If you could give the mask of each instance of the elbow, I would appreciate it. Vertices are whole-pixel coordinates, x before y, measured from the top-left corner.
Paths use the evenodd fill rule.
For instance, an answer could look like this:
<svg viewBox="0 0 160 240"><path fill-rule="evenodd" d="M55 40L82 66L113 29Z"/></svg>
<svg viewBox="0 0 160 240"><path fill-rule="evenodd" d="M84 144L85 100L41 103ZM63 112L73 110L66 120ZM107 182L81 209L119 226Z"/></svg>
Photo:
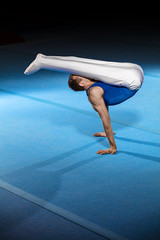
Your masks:
<svg viewBox="0 0 160 240"><path fill-rule="evenodd" d="M104 127L108 129L108 127L109 129L111 125L111 121L110 117L105 118L107 117L103 118L101 118L102 122Z"/></svg>
<svg viewBox="0 0 160 240"><path fill-rule="evenodd" d="M101 113L103 114L99 114L102 121L102 122L111 123L111 119L109 115L110 114L105 114Z"/></svg>

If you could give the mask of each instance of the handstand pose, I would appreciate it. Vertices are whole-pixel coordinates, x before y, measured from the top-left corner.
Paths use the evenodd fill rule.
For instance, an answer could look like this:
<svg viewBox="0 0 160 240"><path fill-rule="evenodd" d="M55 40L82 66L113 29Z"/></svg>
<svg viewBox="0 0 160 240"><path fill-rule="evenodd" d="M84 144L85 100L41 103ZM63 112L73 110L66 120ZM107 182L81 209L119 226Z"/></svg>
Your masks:
<svg viewBox="0 0 160 240"><path fill-rule="evenodd" d="M86 91L89 100L94 110L98 112L103 124L104 132L94 134L95 137L107 137L111 148L104 150L99 150L97 154L113 154L117 152L117 149L111 124L111 120L109 115L108 106L118 104L123 102L133 96L140 88L143 82L144 77L142 68L139 65L131 63L122 63L103 61L96 60L83 58L73 57L46 56L39 53L36 58L29 66L25 71L25 74L29 75L41 69L45 69L63 71L71 73L68 81L69 87L75 91Z"/></svg>

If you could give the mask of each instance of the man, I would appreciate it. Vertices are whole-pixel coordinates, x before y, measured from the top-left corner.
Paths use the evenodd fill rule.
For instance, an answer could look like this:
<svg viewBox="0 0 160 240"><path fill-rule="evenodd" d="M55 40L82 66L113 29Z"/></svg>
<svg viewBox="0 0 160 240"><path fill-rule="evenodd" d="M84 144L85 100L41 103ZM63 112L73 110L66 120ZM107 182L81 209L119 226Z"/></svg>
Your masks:
<svg viewBox="0 0 160 240"><path fill-rule="evenodd" d="M140 66L135 64L129 63L124 63L110 62L90 59L74 57L48 56L38 54L36 58L29 66L25 71L25 74L29 75L41 69L45 69L63 71L67 72L72 73L69 78L68 83L71 89L75 91L86 91L89 100L94 110L98 112L103 124L104 132L94 134L95 137L107 137L111 148L104 150L100 150L96 153L101 155L106 154L115 154L117 151L117 149L111 124L111 121L108 110L108 106L113 105L119 104L125 101L134 95L140 88L143 82L143 71Z"/></svg>
<svg viewBox="0 0 160 240"><path fill-rule="evenodd" d="M92 80L82 77L74 75L70 75L68 83L70 87L71 88L76 91L81 91L85 90L87 91L88 99L92 105L92 106L96 112L97 111L102 121L104 130L104 133L102 132L94 134L95 137L107 137L110 145L110 148L105 150L100 150L96 153L98 154L102 154L101 155L110 153L112 155L117 152L117 149L113 134L112 126L111 125L111 120L108 111L108 106L106 106L103 96L104 96L104 89L98 86L94 86L94 83L95 85L96 81Z"/></svg>

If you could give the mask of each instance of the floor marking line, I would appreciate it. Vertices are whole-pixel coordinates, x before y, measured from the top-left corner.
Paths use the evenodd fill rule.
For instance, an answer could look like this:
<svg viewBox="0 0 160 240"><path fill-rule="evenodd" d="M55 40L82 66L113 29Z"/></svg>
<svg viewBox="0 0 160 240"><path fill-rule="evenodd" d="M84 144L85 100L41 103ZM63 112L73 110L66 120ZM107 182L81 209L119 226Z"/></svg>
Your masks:
<svg viewBox="0 0 160 240"><path fill-rule="evenodd" d="M35 97L30 96L15 92L3 89L0 89L1 92L4 92L8 94L14 95L28 99L39 102L52 105L56 107L58 107L62 109L66 109L72 111L84 114L97 118L99 118L98 115L95 114L91 112L84 110L69 106L59 103L54 102L47 100ZM149 132L160 135L160 131L156 130L157 129L152 129L141 126L135 125L137 124L132 124L125 122L120 121L113 118L112 117L112 122L127 126L138 129Z"/></svg>
<svg viewBox="0 0 160 240"><path fill-rule="evenodd" d="M0 187L11 193L16 195L45 209L53 213L70 221L74 223L99 235L104 237L109 240L127 240L126 238L115 233L107 229L85 219L62 208L55 205L42 199L31 194L16 187L1 180L0 181Z"/></svg>

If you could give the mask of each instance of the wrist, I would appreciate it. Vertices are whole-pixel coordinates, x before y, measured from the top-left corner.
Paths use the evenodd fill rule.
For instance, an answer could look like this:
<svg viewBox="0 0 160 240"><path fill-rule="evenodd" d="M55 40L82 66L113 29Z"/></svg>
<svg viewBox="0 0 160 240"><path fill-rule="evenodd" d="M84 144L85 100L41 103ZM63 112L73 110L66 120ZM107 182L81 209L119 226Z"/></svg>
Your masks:
<svg viewBox="0 0 160 240"><path fill-rule="evenodd" d="M111 148L113 149L117 149L117 147L114 143L114 145L110 145Z"/></svg>

